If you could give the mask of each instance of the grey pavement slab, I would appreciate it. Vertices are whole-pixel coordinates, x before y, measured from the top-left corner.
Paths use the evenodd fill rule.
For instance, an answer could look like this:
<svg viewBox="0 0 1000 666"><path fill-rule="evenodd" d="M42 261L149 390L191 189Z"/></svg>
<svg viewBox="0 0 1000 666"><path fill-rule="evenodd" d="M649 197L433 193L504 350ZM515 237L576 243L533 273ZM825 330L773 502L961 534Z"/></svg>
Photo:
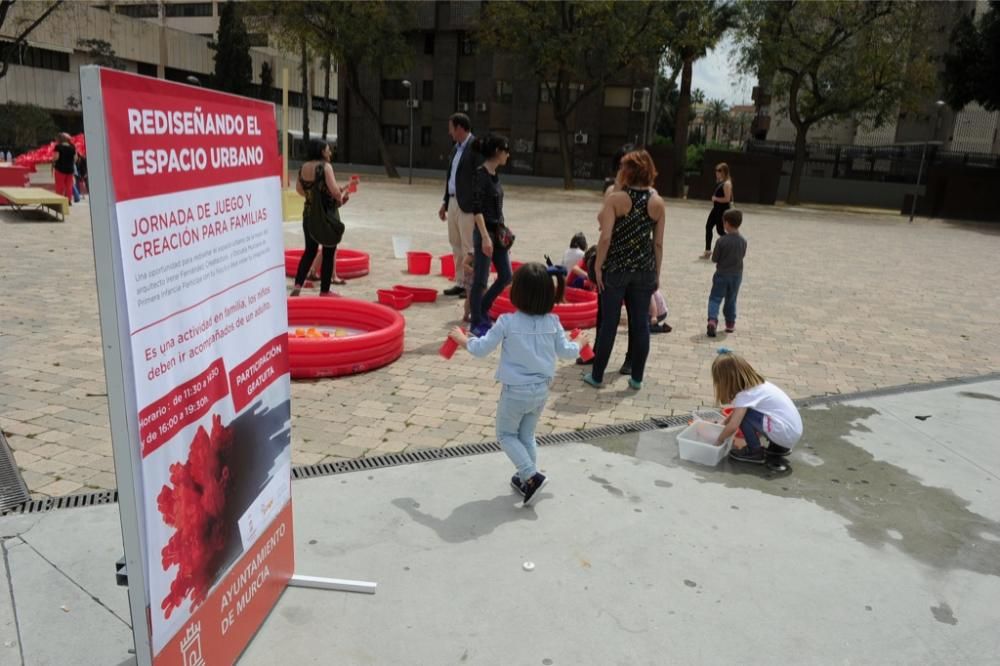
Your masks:
<svg viewBox="0 0 1000 666"><path fill-rule="evenodd" d="M375 596L289 588L240 660L240 664L774 664L994 664L1000 651L1000 471L996 464L999 380L817 405L803 410L805 434L785 474L725 461L713 469L678 460L674 430L635 433L540 448L539 461L552 480L535 507L523 510L507 484L511 466L500 452L295 481L293 485L297 573L379 582ZM113 505L0 518L9 579L0 600L1 664L128 664L127 595L113 584L114 562L121 550L117 508Z"/></svg>

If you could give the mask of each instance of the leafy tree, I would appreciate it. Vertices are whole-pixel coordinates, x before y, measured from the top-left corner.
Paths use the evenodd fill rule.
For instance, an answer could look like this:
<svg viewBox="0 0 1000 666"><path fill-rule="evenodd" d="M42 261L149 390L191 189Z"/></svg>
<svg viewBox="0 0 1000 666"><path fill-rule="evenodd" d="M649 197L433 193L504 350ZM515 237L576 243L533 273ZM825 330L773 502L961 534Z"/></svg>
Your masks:
<svg viewBox="0 0 1000 666"><path fill-rule="evenodd" d="M310 123L311 101L309 75L309 66L310 62L309 53L305 36L300 39L301 58L300 62L301 86L303 103L302 108L302 127L303 143L308 144L310 140Z"/></svg>
<svg viewBox="0 0 1000 666"><path fill-rule="evenodd" d="M25 17L15 16L16 12L12 11L17 0L0 0L0 34L13 35L13 39L5 40L0 46L0 80L8 73L10 62L15 59L19 49L25 45L27 37L44 21L63 4L63 0L57 0L50 2L43 2L21 3L22 7L31 7L31 14Z"/></svg>
<svg viewBox="0 0 1000 666"><path fill-rule="evenodd" d="M524 67L535 75L547 93L557 125L565 189L574 188L570 140L570 118L581 102L601 90L619 74L630 68L655 70L670 36L672 4L654 2L584 2L564 0L550 2L525 0L520 2L493 2L485 4L477 34L482 44L519 55Z"/></svg>
<svg viewBox="0 0 1000 666"><path fill-rule="evenodd" d="M329 50L324 55L323 61L324 83L324 99L322 117L322 139L327 141L328 129L328 125L330 110L330 84L332 65L332 56Z"/></svg>
<svg viewBox="0 0 1000 666"><path fill-rule="evenodd" d="M372 77L380 78L401 75L408 67L411 53L404 34L412 24L412 4L382 0L331 2L288 2L272 0L254 3L257 19L266 22L268 29L283 43L298 44L298 40L304 38L309 46L317 52L329 52L338 63L347 91L370 121L373 131L371 139L378 147L387 175L393 178L399 177L393 158L384 141L380 106L365 96L361 86Z"/></svg>
<svg viewBox="0 0 1000 666"><path fill-rule="evenodd" d="M273 87L274 81L272 68L269 62L266 61L261 64L260 79L260 96L262 100L274 102L274 94Z"/></svg>
<svg viewBox="0 0 1000 666"><path fill-rule="evenodd" d="M653 123L655 136L654 143L664 143L672 140L674 133L674 125L679 95L676 80L680 70L674 70L669 79L665 77L662 68L658 74L657 91L657 99L655 107Z"/></svg>
<svg viewBox="0 0 1000 666"><path fill-rule="evenodd" d="M744 5L746 13L741 32L742 64L745 71L757 71L763 83L770 72L775 96L787 106L790 121L796 127L795 158L787 199L790 204L799 204L799 188L806 155L806 139L808 130L821 121L846 119L863 114L877 127L883 125L902 108L912 108L920 98L928 93L933 82L933 72L926 40L920 34L924 13L922 3L908 0L878 1L829 0L825 2L748 0Z"/></svg>
<svg viewBox="0 0 1000 666"><path fill-rule="evenodd" d="M119 58L109 42L99 39L77 39L77 46L86 50L88 55L94 64L115 69L122 70L126 69L125 61Z"/></svg>
<svg viewBox="0 0 1000 666"><path fill-rule="evenodd" d="M15 152L20 152L50 142L59 130L52 117L47 111L36 105L8 102L0 106L0 145L14 146Z"/></svg>
<svg viewBox="0 0 1000 666"><path fill-rule="evenodd" d="M706 96L704 91L700 89L696 88L691 93L691 103L700 105L705 103Z"/></svg>
<svg viewBox="0 0 1000 666"><path fill-rule="evenodd" d="M239 95L250 95L252 91L252 63L249 51L250 41L246 26L239 10L233 0L227 0L221 7L218 30L216 39L208 44L215 52L214 56L215 68L213 78L213 85L216 89Z"/></svg>
<svg viewBox="0 0 1000 666"><path fill-rule="evenodd" d="M693 63L706 55L707 51L715 46L733 26L737 13L734 5L720 0L693 0L672 5L674 13L674 36L670 43L669 59L674 67L681 71L681 80L674 135L674 163L678 165L687 163L687 150L690 110L694 97L691 90L693 74ZM682 197L684 193L684 169L676 168L669 196ZM697 103L701 103L705 97L700 93Z"/></svg>
<svg viewBox="0 0 1000 666"><path fill-rule="evenodd" d="M949 52L944 57L945 70L943 79L945 99L953 109L960 110L971 102L977 102L987 109L993 111L1000 110L1000 26L1000 0L990 0L990 8L976 24L970 15L963 15L951 33Z"/></svg>
<svg viewBox="0 0 1000 666"><path fill-rule="evenodd" d="M724 124L728 118L728 106L722 99L714 99L709 101L704 113L704 120L706 124L711 125L711 140L718 142L718 129L719 125Z"/></svg>

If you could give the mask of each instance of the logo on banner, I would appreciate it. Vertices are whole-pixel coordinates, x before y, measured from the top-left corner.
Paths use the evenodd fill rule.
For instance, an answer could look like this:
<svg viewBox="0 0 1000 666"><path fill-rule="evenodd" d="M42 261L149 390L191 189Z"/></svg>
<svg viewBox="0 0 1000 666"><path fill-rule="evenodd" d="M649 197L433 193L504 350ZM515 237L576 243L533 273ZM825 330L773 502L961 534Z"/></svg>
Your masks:
<svg viewBox="0 0 1000 666"><path fill-rule="evenodd" d="M201 644L201 621L192 623L188 628L185 635L180 644L180 648L184 666L205 666L206 663L202 655Z"/></svg>

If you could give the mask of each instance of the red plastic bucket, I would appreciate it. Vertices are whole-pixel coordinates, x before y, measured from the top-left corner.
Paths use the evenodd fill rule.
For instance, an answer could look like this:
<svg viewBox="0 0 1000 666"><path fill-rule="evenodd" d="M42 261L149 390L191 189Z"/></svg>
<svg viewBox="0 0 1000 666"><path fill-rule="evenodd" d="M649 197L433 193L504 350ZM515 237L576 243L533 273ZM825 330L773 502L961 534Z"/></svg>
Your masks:
<svg viewBox="0 0 1000 666"><path fill-rule="evenodd" d="M441 269L441 275L449 279L454 279L455 275L455 268L454 255L450 254L442 255L439 258Z"/></svg>
<svg viewBox="0 0 1000 666"><path fill-rule="evenodd" d="M425 275L430 273L432 259L432 255L427 252L407 252L407 269L409 273Z"/></svg>

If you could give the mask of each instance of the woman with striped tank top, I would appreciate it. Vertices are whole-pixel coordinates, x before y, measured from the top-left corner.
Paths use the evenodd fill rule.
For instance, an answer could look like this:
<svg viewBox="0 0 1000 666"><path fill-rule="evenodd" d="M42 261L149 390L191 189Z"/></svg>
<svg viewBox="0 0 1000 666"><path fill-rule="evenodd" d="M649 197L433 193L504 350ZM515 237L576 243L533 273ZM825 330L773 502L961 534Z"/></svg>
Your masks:
<svg viewBox="0 0 1000 666"><path fill-rule="evenodd" d="M614 345L622 304L628 302L629 347L631 352L631 375L628 381L631 389L641 389L645 365L649 351L649 337L648 314L651 296L658 289L665 222L665 203L652 187L656 174L651 156L644 150L636 150L626 154L622 159L616 179L615 191L607 195L598 217L600 232L595 268L602 315L598 332L592 372L584 375L583 380L593 387L603 387L603 378Z"/></svg>

